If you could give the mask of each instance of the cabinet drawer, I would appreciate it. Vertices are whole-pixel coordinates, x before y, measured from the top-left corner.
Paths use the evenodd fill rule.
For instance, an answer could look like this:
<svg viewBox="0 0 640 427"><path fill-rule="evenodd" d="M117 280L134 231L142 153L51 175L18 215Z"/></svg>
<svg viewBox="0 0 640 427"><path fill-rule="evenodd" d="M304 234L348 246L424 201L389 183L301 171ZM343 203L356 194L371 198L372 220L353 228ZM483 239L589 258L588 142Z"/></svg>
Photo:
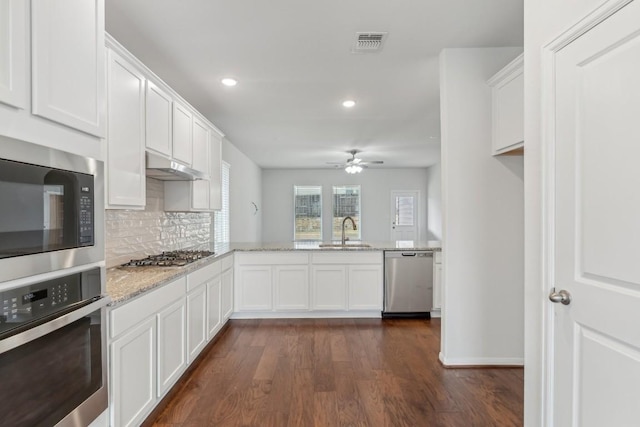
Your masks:
<svg viewBox="0 0 640 427"><path fill-rule="evenodd" d="M304 264L308 264L309 260L308 253L290 252L282 251L284 252L270 252L248 253L238 253L234 255L238 265L281 265Z"/></svg>
<svg viewBox="0 0 640 427"><path fill-rule="evenodd" d="M358 253L350 252L346 253L332 252L316 252L312 253L311 258L312 264L382 264L382 252L374 251L369 252L362 252Z"/></svg>
<svg viewBox="0 0 640 427"><path fill-rule="evenodd" d="M138 324L146 318L155 314L172 302L184 296L186 289L186 278L182 277L156 290L150 292L119 307L113 309L110 313L110 337L114 338L128 329Z"/></svg>
<svg viewBox="0 0 640 427"><path fill-rule="evenodd" d="M221 261L216 261L193 272L188 274L187 279L187 291L190 292L191 291L200 285L208 281L217 276L221 274Z"/></svg>

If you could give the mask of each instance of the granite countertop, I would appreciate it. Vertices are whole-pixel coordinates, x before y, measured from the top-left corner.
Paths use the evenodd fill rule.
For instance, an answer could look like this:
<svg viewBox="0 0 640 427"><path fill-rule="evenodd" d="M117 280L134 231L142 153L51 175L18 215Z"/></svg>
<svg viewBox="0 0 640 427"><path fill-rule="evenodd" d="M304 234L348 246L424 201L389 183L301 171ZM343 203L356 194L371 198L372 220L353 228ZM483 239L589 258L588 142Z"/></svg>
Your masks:
<svg viewBox="0 0 640 427"><path fill-rule="evenodd" d="M235 251L243 252L248 251L371 251L408 250L422 250L441 251L440 241L415 242L411 241L397 241L395 242L352 242L352 244L367 243L370 247L323 248L319 246L320 242L238 243L232 243L212 245L215 254L182 267L158 267L154 266L140 267L113 267L106 270L106 290L112 301L109 306L116 306L155 288L160 287L171 282L176 279L205 266Z"/></svg>

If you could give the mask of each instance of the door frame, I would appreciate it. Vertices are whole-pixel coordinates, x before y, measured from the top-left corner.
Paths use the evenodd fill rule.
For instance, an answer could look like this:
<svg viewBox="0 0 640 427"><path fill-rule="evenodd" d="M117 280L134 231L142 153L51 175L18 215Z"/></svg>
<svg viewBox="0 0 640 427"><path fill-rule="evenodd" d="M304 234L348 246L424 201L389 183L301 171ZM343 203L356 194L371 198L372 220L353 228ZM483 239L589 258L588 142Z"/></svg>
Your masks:
<svg viewBox="0 0 640 427"><path fill-rule="evenodd" d="M541 322L541 328L533 327L525 327L531 331L541 331L542 335L541 347L530 350L532 354L525 354L525 361L537 367L539 376L529 380L539 380L541 384L541 420L543 425L553 425L554 415L554 339L555 335L554 324L555 319L553 307L546 297L555 286L553 282L554 263L555 203L555 187L556 181L555 166L555 83L554 79L556 54L575 40L617 12L634 0L605 0L602 4L571 26L542 48L541 63L542 114L541 135L541 209L542 216L541 233L541 262L539 266L541 274L541 287L536 295L540 295L543 299L537 306L538 311L527 317L525 322Z"/></svg>
<svg viewBox="0 0 640 427"><path fill-rule="evenodd" d="M416 237L415 241L420 241L420 225L421 213L420 209L421 197L420 190L416 189L411 190L407 190L391 189L390 192L389 203L390 203L389 207L393 206L394 197L394 193L411 193L415 194L416 201L415 208L415 212L416 216L415 221L415 233ZM390 237L393 237L393 219L390 214L390 220L392 224L389 225Z"/></svg>

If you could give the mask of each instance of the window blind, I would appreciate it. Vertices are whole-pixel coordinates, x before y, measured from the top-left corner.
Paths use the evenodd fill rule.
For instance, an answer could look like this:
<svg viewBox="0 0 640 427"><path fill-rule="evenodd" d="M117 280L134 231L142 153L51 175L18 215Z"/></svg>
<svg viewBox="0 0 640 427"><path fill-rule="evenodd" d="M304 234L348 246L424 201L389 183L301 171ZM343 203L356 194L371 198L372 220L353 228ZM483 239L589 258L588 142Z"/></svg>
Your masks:
<svg viewBox="0 0 640 427"><path fill-rule="evenodd" d="M226 243L230 241L229 191L230 181L230 165L222 161L221 181L222 209L214 213L214 239L216 243Z"/></svg>

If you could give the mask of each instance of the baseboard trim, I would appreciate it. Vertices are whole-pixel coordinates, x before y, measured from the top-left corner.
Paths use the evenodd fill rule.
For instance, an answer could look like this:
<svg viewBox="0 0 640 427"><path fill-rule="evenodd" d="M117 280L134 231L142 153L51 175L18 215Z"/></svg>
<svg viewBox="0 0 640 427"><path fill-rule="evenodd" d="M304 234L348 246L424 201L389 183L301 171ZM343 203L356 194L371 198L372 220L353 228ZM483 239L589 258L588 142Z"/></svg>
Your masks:
<svg viewBox="0 0 640 427"><path fill-rule="evenodd" d="M431 313L431 318L441 318L441 310L439 309L432 309L430 313Z"/></svg>
<svg viewBox="0 0 640 427"><path fill-rule="evenodd" d="M471 357L465 358L445 358L441 351L439 354L439 359L442 365L446 368L475 368L488 367L492 368L503 367L515 368L524 366L524 358L511 358L489 357L483 357L475 358Z"/></svg>
<svg viewBox="0 0 640 427"><path fill-rule="evenodd" d="M307 318L381 318L381 310L375 311L326 311L320 312L316 311L312 312L234 312L231 317L231 319L284 319Z"/></svg>

